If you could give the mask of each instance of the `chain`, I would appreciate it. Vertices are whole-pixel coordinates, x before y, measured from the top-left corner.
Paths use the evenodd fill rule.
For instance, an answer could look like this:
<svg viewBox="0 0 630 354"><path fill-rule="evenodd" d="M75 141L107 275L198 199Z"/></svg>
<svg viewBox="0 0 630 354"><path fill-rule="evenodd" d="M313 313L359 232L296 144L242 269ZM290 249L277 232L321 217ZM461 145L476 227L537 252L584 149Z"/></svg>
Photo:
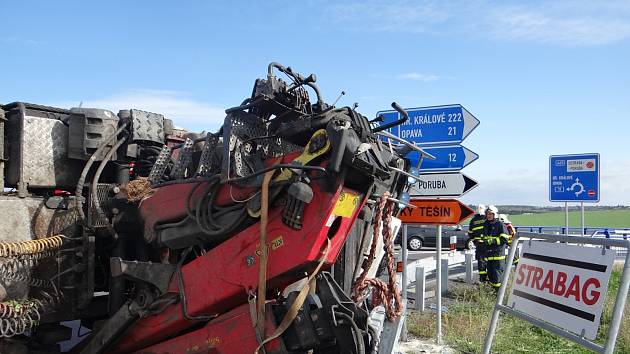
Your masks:
<svg viewBox="0 0 630 354"><path fill-rule="evenodd" d="M386 201L390 194L389 192L385 192L377 204L374 222L374 235L369 254L362 272L352 286L353 299L357 302L363 301L369 294L366 290L372 286L372 302L374 306L383 305L386 311L386 315L389 321L394 321L402 312L401 298L396 286L396 276L393 252L393 236L391 232L391 225L394 203ZM379 232L382 228L385 254L387 258L387 267L389 275L389 285L379 279L367 279L367 273L375 258L377 239ZM386 221L383 226L382 220Z"/></svg>

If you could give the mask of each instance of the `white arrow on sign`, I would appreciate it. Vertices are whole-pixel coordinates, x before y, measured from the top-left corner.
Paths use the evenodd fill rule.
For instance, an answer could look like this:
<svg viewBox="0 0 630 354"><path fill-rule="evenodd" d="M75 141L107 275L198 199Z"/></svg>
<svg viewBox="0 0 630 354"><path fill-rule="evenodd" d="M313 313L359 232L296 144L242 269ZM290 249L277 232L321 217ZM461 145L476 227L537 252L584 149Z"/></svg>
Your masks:
<svg viewBox="0 0 630 354"><path fill-rule="evenodd" d="M416 182L411 186L410 195L413 197L458 197L466 193L478 185L478 182L461 173L441 173L439 174L425 174L418 176Z"/></svg>

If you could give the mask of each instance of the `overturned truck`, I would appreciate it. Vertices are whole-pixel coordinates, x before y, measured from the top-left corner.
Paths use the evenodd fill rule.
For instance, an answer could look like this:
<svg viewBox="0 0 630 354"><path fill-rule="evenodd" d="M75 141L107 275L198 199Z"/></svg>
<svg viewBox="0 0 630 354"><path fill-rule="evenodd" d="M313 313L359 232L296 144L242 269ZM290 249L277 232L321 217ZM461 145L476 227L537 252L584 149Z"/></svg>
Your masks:
<svg viewBox="0 0 630 354"><path fill-rule="evenodd" d="M25 103L0 105L0 127L4 141L0 146L3 192L0 198L0 298L0 331L2 352L161 353L211 352L216 353L364 353L377 351L380 332L368 322L371 310L382 305L390 322L401 313L392 260L393 221L399 212L407 186L409 163L404 157L414 146L403 141L383 141L388 129L407 120L406 113L395 104L401 119L385 124L370 120L351 107L336 107L324 101L312 74L306 77L277 63L269 64L266 79L256 79L252 94L238 106L226 110L225 122L218 131L198 134L176 128L171 120L160 114L129 108L116 113L98 108L62 109ZM374 278L384 248L390 282ZM88 335L77 335L68 322L72 321Z"/></svg>

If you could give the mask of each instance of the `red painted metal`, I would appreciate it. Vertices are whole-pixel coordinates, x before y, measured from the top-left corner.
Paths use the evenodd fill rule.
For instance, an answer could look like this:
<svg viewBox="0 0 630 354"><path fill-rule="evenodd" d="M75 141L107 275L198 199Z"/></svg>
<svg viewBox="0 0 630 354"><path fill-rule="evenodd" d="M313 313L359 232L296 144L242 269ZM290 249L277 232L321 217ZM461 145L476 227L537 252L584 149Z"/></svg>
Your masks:
<svg viewBox="0 0 630 354"><path fill-rule="evenodd" d="M364 195L343 187L343 180L339 179L333 183L333 191L328 193L324 185L331 182L320 178L311 184L314 194L313 201L305 206L303 230L295 230L285 225L281 220L282 207L270 210L268 231L269 249L269 258L267 274L269 293L280 290L315 269L329 238L331 247L324 265L329 266L334 263L359 212L366 199ZM198 258L182 267L189 314L195 316L221 314L247 302L247 293L257 288L258 262L257 252L260 227L260 223L256 223ZM134 351L182 334L194 324L183 317L181 304L175 304L165 309L162 313L138 320L126 332L113 351L117 353ZM169 291L178 293L177 278L171 280ZM349 211L347 200L353 201ZM173 207L167 204L162 208ZM339 202L345 199L347 204Z"/></svg>
<svg viewBox="0 0 630 354"><path fill-rule="evenodd" d="M210 322L202 328L192 332L138 351L135 354L157 354L190 353L225 354L244 353L254 353L259 344L252 322L248 304L244 304ZM287 353L281 339L275 339L265 345L265 353L270 354ZM270 305L267 304L265 332L265 338L269 337L277 328L274 321Z"/></svg>

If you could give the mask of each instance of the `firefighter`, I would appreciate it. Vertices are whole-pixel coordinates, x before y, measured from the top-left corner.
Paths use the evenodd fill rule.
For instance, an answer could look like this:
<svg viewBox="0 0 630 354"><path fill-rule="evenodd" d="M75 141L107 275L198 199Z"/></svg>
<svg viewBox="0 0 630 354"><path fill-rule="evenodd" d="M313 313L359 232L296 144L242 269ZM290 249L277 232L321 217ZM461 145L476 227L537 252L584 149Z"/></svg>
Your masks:
<svg viewBox="0 0 630 354"><path fill-rule="evenodd" d="M481 282L487 282L487 276L486 263L483 259L484 249L484 242L482 237L484 225L486 219L485 214L486 206L483 204L479 204L476 210L476 214L472 218L469 224L468 233L468 241L472 240L475 245L475 258L478 264L479 280Z"/></svg>
<svg viewBox="0 0 630 354"><path fill-rule="evenodd" d="M515 234L516 236L516 230L512 223L508 218L509 217L505 214L500 214L499 219L504 225L510 237L509 239L508 246L512 248L512 244ZM513 259L512 265L517 265L520 260L519 254L515 252L514 261Z"/></svg>
<svg viewBox="0 0 630 354"><path fill-rule="evenodd" d="M484 247L485 245L484 257L488 274L488 283L497 290L500 288L505 268L505 251L510 237L505 227L499 219L498 209L493 205L489 205L485 212L486 220L484 224L483 233Z"/></svg>

